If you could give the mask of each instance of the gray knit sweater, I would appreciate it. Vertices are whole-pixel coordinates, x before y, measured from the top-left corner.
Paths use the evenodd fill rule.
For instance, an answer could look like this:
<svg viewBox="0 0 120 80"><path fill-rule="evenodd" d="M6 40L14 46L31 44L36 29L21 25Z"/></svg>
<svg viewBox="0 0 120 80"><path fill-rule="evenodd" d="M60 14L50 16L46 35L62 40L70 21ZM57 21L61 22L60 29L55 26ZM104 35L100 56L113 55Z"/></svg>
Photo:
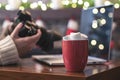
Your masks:
<svg viewBox="0 0 120 80"><path fill-rule="evenodd" d="M19 62L19 58L18 53L16 46L14 42L10 36L7 36L7 37L0 41L0 65L14 64L15 63Z"/></svg>

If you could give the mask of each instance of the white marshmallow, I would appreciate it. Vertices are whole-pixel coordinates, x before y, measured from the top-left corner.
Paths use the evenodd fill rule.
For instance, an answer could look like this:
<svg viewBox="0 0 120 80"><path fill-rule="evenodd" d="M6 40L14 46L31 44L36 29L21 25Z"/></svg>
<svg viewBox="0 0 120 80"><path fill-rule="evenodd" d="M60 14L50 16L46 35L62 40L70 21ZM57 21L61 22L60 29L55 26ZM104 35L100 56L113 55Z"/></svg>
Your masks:
<svg viewBox="0 0 120 80"><path fill-rule="evenodd" d="M81 36L80 32L76 32L78 33L70 33L70 34L69 38L70 36L70 40L81 40Z"/></svg>
<svg viewBox="0 0 120 80"><path fill-rule="evenodd" d="M87 35L86 35L82 33L78 32L76 33L70 33L70 35L65 36L64 35L63 40L83 40L88 39Z"/></svg>

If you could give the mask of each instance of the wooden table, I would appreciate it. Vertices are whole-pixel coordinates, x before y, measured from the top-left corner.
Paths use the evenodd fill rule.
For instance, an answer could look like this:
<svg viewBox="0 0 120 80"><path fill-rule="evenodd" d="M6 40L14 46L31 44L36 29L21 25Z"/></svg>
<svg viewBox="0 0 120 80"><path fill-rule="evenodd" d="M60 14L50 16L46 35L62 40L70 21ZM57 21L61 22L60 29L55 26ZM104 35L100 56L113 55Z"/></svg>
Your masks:
<svg viewBox="0 0 120 80"><path fill-rule="evenodd" d="M46 65L41 64L29 58L25 59L22 59L20 64L18 65L1 66L0 69L0 80L120 80L120 61L113 62L109 62L104 65L87 65L84 71L85 72L67 72L64 66L51 67Z"/></svg>

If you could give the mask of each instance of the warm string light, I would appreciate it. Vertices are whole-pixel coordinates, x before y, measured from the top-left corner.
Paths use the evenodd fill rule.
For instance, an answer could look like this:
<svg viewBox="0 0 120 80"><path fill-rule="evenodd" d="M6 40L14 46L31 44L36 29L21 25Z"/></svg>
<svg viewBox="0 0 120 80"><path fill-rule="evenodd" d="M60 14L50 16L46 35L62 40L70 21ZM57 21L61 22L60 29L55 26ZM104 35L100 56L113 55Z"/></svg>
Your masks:
<svg viewBox="0 0 120 80"><path fill-rule="evenodd" d="M113 4L111 2L107 0L107 1L104 2L104 5L108 5Z"/></svg>
<svg viewBox="0 0 120 80"><path fill-rule="evenodd" d="M103 44L99 44L98 47L101 51L102 50L104 49L104 45Z"/></svg>
<svg viewBox="0 0 120 80"><path fill-rule="evenodd" d="M83 0L78 0L78 4L81 5L83 4Z"/></svg>
<svg viewBox="0 0 120 80"><path fill-rule="evenodd" d="M120 6L120 4L119 3L115 3L114 6L114 8L118 9Z"/></svg>
<svg viewBox="0 0 120 80"><path fill-rule="evenodd" d="M106 9L105 11L105 8L101 8L100 11L101 13L105 13Z"/></svg>
<svg viewBox="0 0 120 80"><path fill-rule="evenodd" d="M95 46L97 43L97 41L95 40L91 40L91 45Z"/></svg>
<svg viewBox="0 0 120 80"><path fill-rule="evenodd" d="M31 3L30 6L31 9L36 9L38 6L37 2L33 2L35 3Z"/></svg>
<svg viewBox="0 0 120 80"><path fill-rule="evenodd" d="M98 24L97 20L93 20L92 24L92 28L95 29L98 27Z"/></svg>
<svg viewBox="0 0 120 80"><path fill-rule="evenodd" d="M45 11L47 10L47 8L46 4L42 4L41 7L42 10Z"/></svg>
<svg viewBox="0 0 120 80"><path fill-rule="evenodd" d="M0 2L0 7L1 9L2 5Z"/></svg>
<svg viewBox="0 0 120 80"><path fill-rule="evenodd" d="M95 8L92 10L93 14L98 14L98 9Z"/></svg>
<svg viewBox="0 0 120 80"><path fill-rule="evenodd" d="M75 8L80 7L84 9L88 9L89 7L94 6L94 1L92 0L61 0L61 2L65 9L66 8ZM39 9L39 8L44 11L45 11L49 8L51 8L52 9L54 5L50 2L51 3L48 3L46 4L42 2L44 1L40 0L36 1L37 2L30 3L29 0L21 0L22 4L19 8L19 9L23 10L27 8L35 9ZM120 0L119 0L115 3L113 3L108 0L106 0L104 3L104 5L107 5L114 4L114 8L118 9L119 7L120 9ZM9 10L10 7L6 4L4 4L0 3L0 8L3 9ZM105 9L104 8L100 10L101 13L105 13ZM96 10L92 13L97 14L97 10ZM25 6L28 5L27 7Z"/></svg>
<svg viewBox="0 0 120 80"><path fill-rule="evenodd" d="M22 5L21 7L20 5L19 10L24 10L25 9Z"/></svg>
<svg viewBox="0 0 120 80"><path fill-rule="evenodd" d="M27 0L22 0L23 3L27 3L29 1Z"/></svg>

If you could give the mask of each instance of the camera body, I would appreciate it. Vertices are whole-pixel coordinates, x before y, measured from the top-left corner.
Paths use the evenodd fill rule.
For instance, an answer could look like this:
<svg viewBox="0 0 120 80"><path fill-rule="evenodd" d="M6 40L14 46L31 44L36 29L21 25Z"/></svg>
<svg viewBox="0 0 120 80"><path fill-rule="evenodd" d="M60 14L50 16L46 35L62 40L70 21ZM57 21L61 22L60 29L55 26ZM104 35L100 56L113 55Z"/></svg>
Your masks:
<svg viewBox="0 0 120 80"><path fill-rule="evenodd" d="M14 30L14 29L18 24L18 23L22 22L23 24L23 26L19 33L19 36L22 37L29 36L33 35L37 33L37 30L38 26L35 26L37 25L33 24L32 20L31 15L28 11L22 11L20 10L17 14L18 16L14 22L12 26L12 30Z"/></svg>
<svg viewBox="0 0 120 80"><path fill-rule="evenodd" d="M53 49L54 40L55 41L57 41L62 39L62 36L58 33L51 31L48 32L45 28L38 26L33 22L31 15L28 11L22 11L20 10L17 14L18 16L15 21L14 21L12 26L12 30L16 29L15 28L18 24L18 23L22 22L23 23L23 27L22 28L19 32L19 36L22 37L31 36L37 33L37 29L40 29L42 33L42 34L39 40L36 45L40 46L41 49L45 51L49 51Z"/></svg>

